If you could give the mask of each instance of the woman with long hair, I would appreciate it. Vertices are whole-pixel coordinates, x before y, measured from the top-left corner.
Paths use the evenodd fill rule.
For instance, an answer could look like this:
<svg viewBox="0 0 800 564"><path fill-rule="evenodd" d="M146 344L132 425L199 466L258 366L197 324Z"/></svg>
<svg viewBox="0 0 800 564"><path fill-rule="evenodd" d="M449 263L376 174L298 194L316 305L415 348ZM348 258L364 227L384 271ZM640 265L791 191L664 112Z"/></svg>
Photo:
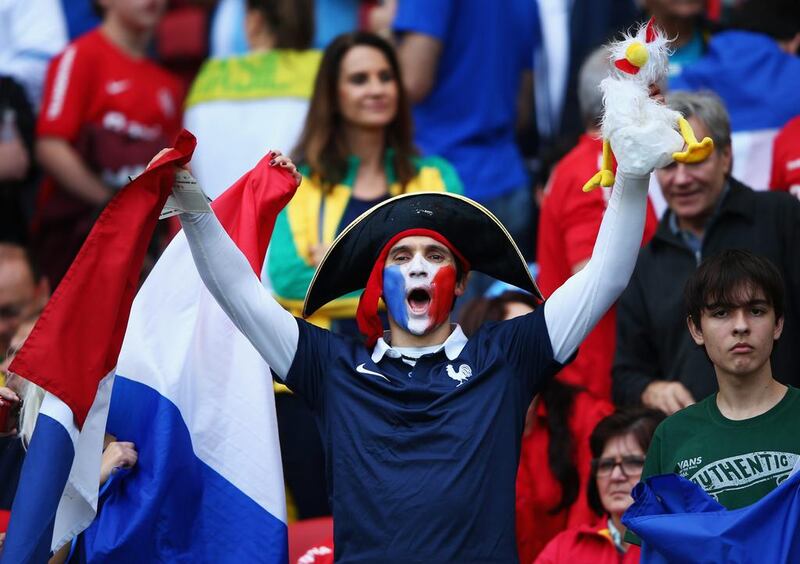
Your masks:
<svg viewBox="0 0 800 564"><path fill-rule="evenodd" d="M613 411L611 403L595 398L582 389L560 382L557 378L549 381L530 406L522 442L516 489L516 526L517 544L521 562L531 562L553 537L568 527L595 522L596 518L588 503L587 496L590 468L589 436L598 421ZM479 298L466 305L460 321L466 335L472 335L484 322L505 320L529 313L539 305L532 295L517 291L507 291L493 299Z"/></svg>
<svg viewBox="0 0 800 564"><path fill-rule="evenodd" d="M316 267L337 235L353 220L376 204L401 193L421 191L445 191L462 193L461 184L453 168L440 158L418 156L412 142L412 122L408 99L402 87L399 64L392 46L379 36L364 32L355 32L339 36L325 49L316 80L305 125L293 157L304 177L295 197L278 218L271 243L268 271L278 301L297 316ZM339 322L334 329L357 335L354 319L358 296L352 294L325 306L310 320L321 326L330 328L333 321Z"/></svg>

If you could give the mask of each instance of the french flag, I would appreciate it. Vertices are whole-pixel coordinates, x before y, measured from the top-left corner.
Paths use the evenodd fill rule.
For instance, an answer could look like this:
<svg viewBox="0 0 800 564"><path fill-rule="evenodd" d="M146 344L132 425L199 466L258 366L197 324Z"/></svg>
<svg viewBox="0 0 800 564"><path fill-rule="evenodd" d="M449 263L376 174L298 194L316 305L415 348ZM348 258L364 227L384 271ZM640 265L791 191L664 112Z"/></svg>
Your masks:
<svg viewBox="0 0 800 564"><path fill-rule="evenodd" d="M57 288L9 370L39 385L47 391L24 463L2 554L2 562L44 562L51 550L58 549L87 526L94 517L98 494L99 471L108 406L115 367L148 244L173 183L174 165L188 162L196 142L190 134L182 133L176 142L175 148L163 155L153 167L122 190L109 202L64 278Z"/></svg>
<svg viewBox="0 0 800 564"><path fill-rule="evenodd" d="M53 393L45 401L29 451L15 503L3 557L8 562L39 561L87 527L73 556L90 561L243 561L286 562L287 554L285 503L270 369L207 293L193 264L183 233L172 241L133 301L146 244L173 182L172 165L187 162L194 147L194 138L184 132L171 151L118 195L157 188L158 196L147 210L130 207L110 221L122 243L90 245L94 230L81 253L92 247L99 255L76 290L84 299L75 305L65 298L54 301L71 276L66 277L47 309L62 308L72 324L58 326L59 333L45 333L46 315L40 321L42 335L35 340L36 328L11 368L24 377L35 374L33 370L19 371L18 359L46 378L32 379ZM286 172L269 167L266 158L214 202L215 214L259 274L275 218L294 193L294 181ZM96 520L100 458L107 418L107 430L121 441L133 441L139 453L137 465L130 471L116 473L104 490ZM87 400L72 406L63 390L73 391L75 379L95 369L95 378L86 385ZM116 309L98 307L114 284L128 289ZM59 360L62 348L73 341L64 337L71 331L82 348L70 354L70 361ZM31 342L57 359L32 359L22 354ZM113 346L102 348L109 335L117 336ZM148 231L135 224L146 215ZM90 355L105 360L88 362ZM71 272L79 268L79 256Z"/></svg>

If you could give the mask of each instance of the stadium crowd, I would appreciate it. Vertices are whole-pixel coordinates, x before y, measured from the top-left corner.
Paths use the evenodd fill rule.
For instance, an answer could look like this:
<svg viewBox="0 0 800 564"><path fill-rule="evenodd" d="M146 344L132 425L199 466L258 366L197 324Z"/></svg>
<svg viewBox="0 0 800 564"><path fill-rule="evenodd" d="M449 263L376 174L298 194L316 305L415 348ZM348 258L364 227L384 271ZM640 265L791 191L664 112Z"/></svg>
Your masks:
<svg viewBox="0 0 800 564"><path fill-rule="evenodd" d="M363 0L0 0L0 486L0 511L9 512L44 390L6 371L106 204L186 127L198 138L191 170L212 201L271 150L288 155L302 177L297 193L277 218L261 281L282 307L299 318L307 290L336 237L365 212L399 194L437 192L464 195L491 210L516 241L545 299L589 263L613 189L579 190L598 168L604 152L600 134L604 103L599 84L611 67L605 42L651 16L673 41L667 81L659 86L668 106L684 115L699 138L711 137L715 149L702 163L673 163L651 174L642 245L629 284L562 369L541 387L527 410L516 477L515 530L519 562L639 562L639 541L621 522L635 486L643 477L675 472L698 483L729 509L747 506L771 492L800 462L800 443L791 421L800 417L800 134L800 5L790 0ZM290 388L307 384L291 374L274 380L293 563L334 561L328 442L311 406ZM530 314L543 305L538 296L472 272L453 310L467 341L484 325ZM359 290L332 300L307 319L316 326L359 340ZM136 468L137 445L107 434L100 485L121 468ZM148 249L142 281L182 225L174 218L161 222ZM780 470L765 481L743 467L756 452L781 453ZM56 554L51 561L73 561L75 550Z"/></svg>

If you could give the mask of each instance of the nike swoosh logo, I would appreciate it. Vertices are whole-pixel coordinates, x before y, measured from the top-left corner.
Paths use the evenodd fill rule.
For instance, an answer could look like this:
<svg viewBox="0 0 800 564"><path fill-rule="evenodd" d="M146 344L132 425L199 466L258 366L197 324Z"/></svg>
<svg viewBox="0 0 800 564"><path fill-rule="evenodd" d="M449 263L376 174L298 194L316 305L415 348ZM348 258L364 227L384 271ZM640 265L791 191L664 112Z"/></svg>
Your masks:
<svg viewBox="0 0 800 564"><path fill-rule="evenodd" d="M362 374L371 375L377 376L382 378L388 382L391 382L386 376L382 374L365 368L365 362L356 367L356 371Z"/></svg>
<svg viewBox="0 0 800 564"><path fill-rule="evenodd" d="M113 95L119 94L123 92L129 88L130 84L130 80L119 80L107 83L106 88L108 94Z"/></svg>

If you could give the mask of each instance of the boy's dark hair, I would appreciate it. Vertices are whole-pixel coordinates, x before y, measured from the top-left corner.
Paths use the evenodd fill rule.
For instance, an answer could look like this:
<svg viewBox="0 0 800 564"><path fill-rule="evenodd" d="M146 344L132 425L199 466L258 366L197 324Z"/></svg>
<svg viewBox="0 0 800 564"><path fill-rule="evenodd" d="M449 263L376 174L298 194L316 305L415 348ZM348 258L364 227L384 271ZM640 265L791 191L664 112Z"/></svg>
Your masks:
<svg viewBox="0 0 800 564"><path fill-rule="evenodd" d="M741 305L741 291L746 290L753 292L760 290L768 304L774 309L776 319L780 319L784 312L784 284L781 274L771 261L746 250L736 249L729 249L712 256L703 261L685 284L684 295L688 315L692 323L699 328L702 312L712 306L720 306L735 307Z"/></svg>
<svg viewBox="0 0 800 564"><path fill-rule="evenodd" d="M631 434L643 452L647 453L654 433L657 427L667 416L661 411L643 407L621 409L606 417L599 422L589 437L590 449L593 459L600 458L606 445L611 439ZM597 481L596 471L593 467L587 490L587 500L590 507L596 514L601 516L607 513L602 503L596 481Z"/></svg>

